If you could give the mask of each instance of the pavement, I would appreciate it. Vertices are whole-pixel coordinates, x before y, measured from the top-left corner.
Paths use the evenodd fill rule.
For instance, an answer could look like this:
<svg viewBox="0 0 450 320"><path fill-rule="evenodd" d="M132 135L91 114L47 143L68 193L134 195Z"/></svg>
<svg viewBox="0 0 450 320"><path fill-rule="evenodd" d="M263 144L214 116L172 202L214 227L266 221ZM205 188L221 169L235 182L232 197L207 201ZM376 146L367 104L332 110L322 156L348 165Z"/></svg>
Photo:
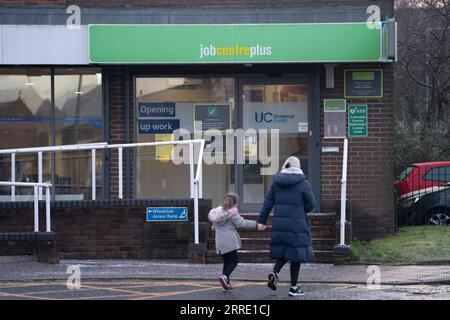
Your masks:
<svg viewBox="0 0 450 320"><path fill-rule="evenodd" d="M38 263L35 256L0 256L0 282L9 281L36 281L62 279L67 279L75 270L79 270L82 279L153 279L177 281L183 280L216 281L221 272L222 264L190 264L182 260L169 261L165 260L63 260L57 265L53 265ZM299 282L307 284L348 284L365 285L369 283L376 283L382 285L450 284L450 265L404 265L400 266L386 265L344 265L322 264L302 264L300 272ZM232 275L232 280L260 282L266 281L267 275L272 269L273 264L259 263L252 264L246 263L240 263ZM289 268L286 264L280 275L280 283L289 282Z"/></svg>

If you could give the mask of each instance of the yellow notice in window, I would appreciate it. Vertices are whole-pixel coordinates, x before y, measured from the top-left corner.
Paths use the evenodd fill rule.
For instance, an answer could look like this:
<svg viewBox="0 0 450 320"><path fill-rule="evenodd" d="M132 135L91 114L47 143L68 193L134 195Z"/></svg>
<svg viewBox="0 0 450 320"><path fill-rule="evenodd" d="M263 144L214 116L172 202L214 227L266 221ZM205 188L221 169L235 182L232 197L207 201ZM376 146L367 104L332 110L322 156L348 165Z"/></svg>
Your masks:
<svg viewBox="0 0 450 320"><path fill-rule="evenodd" d="M161 162L167 162L171 160L172 158L172 154L174 149L174 145L164 145L158 146L157 144L156 149L156 160L158 160ZM155 142L172 141L173 141L173 134L155 134Z"/></svg>
<svg viewBox="0 0 450 320"><path fill-rule="evenodd" d="M245 136L244 149L244 155L249 158L253 157L257 157L257 139L256 137L248 136L246 138Z"/></svg>

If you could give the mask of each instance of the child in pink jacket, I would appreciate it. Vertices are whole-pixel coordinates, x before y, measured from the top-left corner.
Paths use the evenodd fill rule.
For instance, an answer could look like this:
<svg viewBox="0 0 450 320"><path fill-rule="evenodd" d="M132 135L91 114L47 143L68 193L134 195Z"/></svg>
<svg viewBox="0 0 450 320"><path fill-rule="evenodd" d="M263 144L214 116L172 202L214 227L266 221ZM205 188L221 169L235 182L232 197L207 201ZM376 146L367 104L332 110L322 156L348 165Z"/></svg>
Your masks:
<svg viewBox="0 0 450 320"><path fill-rule="evenodd" d="M256 230L258 226L257 222L252 220L247 220L241 217L238 211L237 206L239 199L238 195L234 193L229 193L223 197L221 206L213 209L209 212L208 218L213 223L213 227L215 230L215 238L216 252L221 255L224 263L223 268L223 274L218 278L225 292L226 291L234 290L230 283L230 276L238 264L238 249L242 247L241 240L237 231L237 228L243 228Z"/></svg>

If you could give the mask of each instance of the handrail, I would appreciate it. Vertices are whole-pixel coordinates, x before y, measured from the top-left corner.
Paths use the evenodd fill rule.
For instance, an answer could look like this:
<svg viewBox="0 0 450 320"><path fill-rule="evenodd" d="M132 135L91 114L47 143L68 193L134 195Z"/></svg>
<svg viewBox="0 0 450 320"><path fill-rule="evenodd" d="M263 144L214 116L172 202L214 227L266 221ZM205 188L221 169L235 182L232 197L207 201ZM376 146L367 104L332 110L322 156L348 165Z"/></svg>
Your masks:
<svg viewBox="0 0 450 320"><path fill-rule="evenodd" d="M29 187L33 186L42 187L52 187L52 184L50 183L42 183L24 182L14 182L4 181L0 181L0 185L9 186L16 186Z"/></svg>
<svg viewBox="0 0 450 320"><path fill-rule="evenodd" d="M105 146L108 144L105 142L98 143L79 144L71 145L64 145L58 146L42 147L20 148L6 149L0 150L0 154L34 153L41 152L48 152L63 151L86 150L94 148L100 148Z"/></svg>
<svg viewBox="0 0 450 320"><path fill-rule="evenodd" d="M8 182L0 181L0 185L7 186L34 187L34 232L39 232L39 217L38 194L39 192L38 187L46 187L46 232L51 232L51 228L50 205L50 188L53 185L49 183L43 183L21 182Z"/></svg>
<svg viewBox="0 0 450 320"><path fill-rule="evenodd" d="M43 183L43 171L42 167L43 156L43 152L71 151L78 150L91 150L91 176L92 200L96 200L96 167L95 162L97 149L118 149L118 195L119 199L123 199L123 148L132 148L152 146L189 144L190 156L190 197L194 199L195 244L199 244L199 235L198 225L199 221L198 214L198 199L203 197L202 186L202 172L203 154L205 143L205 139L194 139L190 140L165 141L155 142L130 143L122 144L109 144L105 142L84 144L26 148L8 149L0 150L0 154L11 154L11 184L3 184L11 187L11 200L15 202L15 186L31 186L29 185L24 185L20 182L16 182L15 170L16 154L25 153L38 153L38 182L32 185L38 190L39 200L42 200L42 187L47 188L46 196L49 197L49 191L50 185ZM194 165L193 148L196 143L200 145L197 167L194 174Z"/></svg>

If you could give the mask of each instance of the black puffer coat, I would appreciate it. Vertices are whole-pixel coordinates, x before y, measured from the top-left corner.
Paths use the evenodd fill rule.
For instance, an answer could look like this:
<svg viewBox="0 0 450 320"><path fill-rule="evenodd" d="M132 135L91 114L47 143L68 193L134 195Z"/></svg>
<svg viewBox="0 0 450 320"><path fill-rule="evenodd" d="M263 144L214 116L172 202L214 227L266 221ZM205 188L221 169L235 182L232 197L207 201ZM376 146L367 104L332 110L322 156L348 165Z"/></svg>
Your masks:
<svg viewBox="0 0 450 320"><path fill-rule="evenodd" d="M306 213L312 211L315 205L315 201L310 184L302 174L290 173L281 173L274 176L272 185L266 194L264 204L257 222L266 225L269 214L274 206L274 211L270 249L270 255L272 259L282 258L294 262L306 262L311 261L314 257L310 227Z"/></svg>

